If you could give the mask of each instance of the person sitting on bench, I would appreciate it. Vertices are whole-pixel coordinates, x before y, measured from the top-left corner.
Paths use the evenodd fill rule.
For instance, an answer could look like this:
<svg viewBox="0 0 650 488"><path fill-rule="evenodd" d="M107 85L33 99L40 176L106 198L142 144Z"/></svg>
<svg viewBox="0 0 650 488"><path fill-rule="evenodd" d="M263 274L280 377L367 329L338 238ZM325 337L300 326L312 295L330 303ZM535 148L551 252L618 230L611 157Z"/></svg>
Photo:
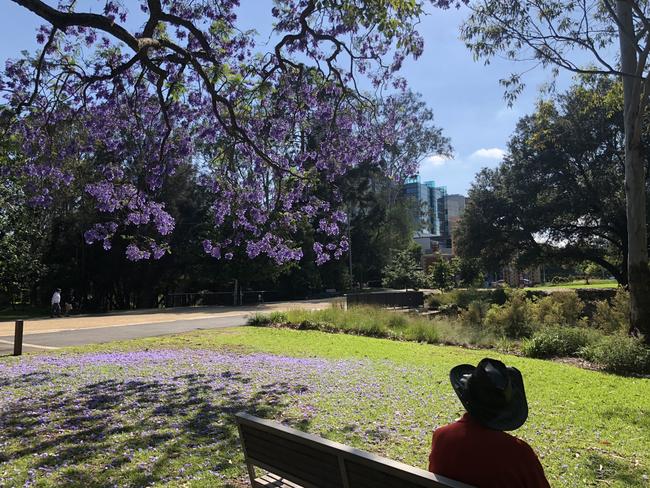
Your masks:
<svg viewBox="0 0 650 488"><path fill-rule="evenodd" d="M507 367L500 361L485 357L476 367L465 364L454 367L450 372L451 384L466 410L462 418L455 422L437 429L433 434L431 453L429 457L429 471L482 488L503 487L515 488L519 487L546 488L550 486L545 476L543 468L534 451L526 442L504 432L517 429L527 420L528 408L521 372L513 367Z"/></svg>

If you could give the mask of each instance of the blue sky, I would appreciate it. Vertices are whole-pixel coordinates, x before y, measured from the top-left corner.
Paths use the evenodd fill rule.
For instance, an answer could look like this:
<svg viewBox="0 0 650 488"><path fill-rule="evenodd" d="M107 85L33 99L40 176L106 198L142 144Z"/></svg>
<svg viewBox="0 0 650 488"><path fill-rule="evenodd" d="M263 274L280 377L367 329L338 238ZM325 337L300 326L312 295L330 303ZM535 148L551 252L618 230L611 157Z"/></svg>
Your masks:
<svg viewBox="0 0 650 488"><path fill-rule="evenodd" d="M497 81L511 72L523 70L525 66L497 58L487 67L481 61L475 62L458 35L460 23L469 14L465 8L444 10L431 9L418 28L425 39L425 53L416 61L410 60L405 63L402 72L413 90L422 93L425 101L434 111L436 123L451 140L454 147L454 157L450 159L435 157L426 159L421 165L420 175L423 180L434 180L439 185L447 187L449 193L466 193L477 171L484 167L495 167L503 156L508 139L520 117L532 111L538 98L538 88L550 80L550 74L537 69L526 76L527 88L511 109L503 100L503 90ZM36 49L35 30L41 22L27 10L5 0L0 8L0 61L19 55L20 51ZM262 43L269 38L272 20L270 14L272 0L243 0L239 16L242 27L257 29ZM557 83L560 88L568 86L572 78L565 73ZM87 2L99 9L101 2Z"/></svg>

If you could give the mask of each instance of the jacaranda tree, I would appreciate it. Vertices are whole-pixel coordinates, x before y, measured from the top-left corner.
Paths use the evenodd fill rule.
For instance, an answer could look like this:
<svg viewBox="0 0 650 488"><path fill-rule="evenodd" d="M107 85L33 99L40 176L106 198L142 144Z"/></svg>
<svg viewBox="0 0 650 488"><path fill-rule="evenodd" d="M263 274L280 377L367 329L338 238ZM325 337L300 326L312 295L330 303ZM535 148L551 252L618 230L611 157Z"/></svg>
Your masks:
<svg viewBox="0 0 650 488"><path fill-rule="evenodd" d="M424 45L414 26L423 9L422 2L410 0L275 0L272 13L277 41L269 53L255 49L255 34L237 29L237 0L180 0L100 1L101 13L81 10L76 1L56 4L35 0L13 0L44 20L36 38L44 46L37 55L8 62L0 84L5 99L1 114L3 135L18 141L21 164L10 167L28 181L23 190L33 206L48 206L56 192L68 187L83 170L85 183L79 198L91 199L103 218L86 231L85 240L109 249L116 234L130 239L125 253L130 260L160 258L167 250L166 240L176 224L158 196L168 179L183 164L196 164L213 199L214 233L202 242L206 254L229 261L239 249L251 257L266 255L279 264L302 258L302 251L291 238L303 221L315 223L318 233L314 248L317 263L341 256L349 247L341 228L346 216L340 209L341 195L332 183L363 162L379 161L381 152L394 141L398 119L379 115L359 85L404 90L406 84L396 74L406 56L419 56ZM404 161L403 166L385 168L396 179L415 173L416 161ZM432 3L443 9L456 2L437 0Z"/></svg>

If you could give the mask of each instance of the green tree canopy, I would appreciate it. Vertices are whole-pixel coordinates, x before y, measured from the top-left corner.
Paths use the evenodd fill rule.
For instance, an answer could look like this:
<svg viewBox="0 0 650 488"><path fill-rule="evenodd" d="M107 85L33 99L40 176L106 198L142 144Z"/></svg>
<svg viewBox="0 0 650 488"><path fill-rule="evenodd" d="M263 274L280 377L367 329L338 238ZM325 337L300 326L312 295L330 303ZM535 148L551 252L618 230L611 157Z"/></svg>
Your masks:
<svg viewBox="0 0 650 488"><path fill-rule="evenodd" d="M447 260L441 256L429 269L427 278L430 286L444 291L452 289L456 284L456 276L458 272L459 263L457 259Z"/></svg>
<svg viewBox="0 0 650 488"><path fill-rule="evenodd" d="M499 167L481 171L472 185L467 206L458 231L458 246L460 254L467 257L480 257L487 266L493 268L516 259L523 265L547 261L574 263L588 261L603 267L622 284L627 284L627 239L624 182L624 147L622 92L620 84L606 79L586 78L565 93L539 103L535 113L521 119L509 143L509 153Z"/></svg>
<svg viewBox="0 0 650 488"><path fill-rule="evenodd" d="M425 281L424 275L414 255L413 250L409 249L399 251L395 252L391 261L383 270L383 286L393 288L417 289L421 287Z"/></svg>
<svg viewBox="0 0 650 488"><path fill-rule="evenodd" d="M630 329L632 333L642 332L650 345L650 269L648 257L647 212L647 161L643 136L646 131L650 84L649 68L650 38L648 31L650 20L647 0L585 0L580 2L551 0L525 1L478 0L472 3L472 14L462 27L462 37L476 56L487 60L500 54L509 59L535 63L534 66L550 67L555 75L563 70L611 79L616 76L622 82L624 155L627 234L625 241L627 270L625 279L630 290ZM500 82L506 87L506 95L511 101L523 88L523 73L519 72ZM611 48L612 43L618 43L618 50Z"/></svg>

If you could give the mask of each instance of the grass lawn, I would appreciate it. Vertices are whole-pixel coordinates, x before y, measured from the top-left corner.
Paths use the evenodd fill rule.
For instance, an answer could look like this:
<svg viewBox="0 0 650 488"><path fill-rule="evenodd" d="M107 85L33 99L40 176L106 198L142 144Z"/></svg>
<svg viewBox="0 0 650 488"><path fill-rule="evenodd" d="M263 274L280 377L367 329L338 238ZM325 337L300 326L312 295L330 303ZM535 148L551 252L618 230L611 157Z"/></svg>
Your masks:
<svg viewBox="0 0 650 488"><path fill-rule="evenodd" d="M86 347L16 358L0 358L0 486L84 486L244 486L245 478L232 413L242 410L285 421L304 430L425 468L432 430L457 418L463 410L448 381L448 369L461 362L477 363L487 352L309 331L245 327ZM569 365L490 353L524 372L530 409L529 421L516 433L532 445L539 455L552 486L649 486L650 468L650 380L622 377L580 369Z"/></svg>
<svg viewBox="0 0 650 488"><path fill-rule="evenodd" d="M614 280L590 280L589 285L585 284L585 280L577 280L567 283L562 283L555 285L548 285L550 284L524 288L527 290L547 290L570 289L578 289L603 288L607 289L612 288L618 288L618 283Z"/></svg>

